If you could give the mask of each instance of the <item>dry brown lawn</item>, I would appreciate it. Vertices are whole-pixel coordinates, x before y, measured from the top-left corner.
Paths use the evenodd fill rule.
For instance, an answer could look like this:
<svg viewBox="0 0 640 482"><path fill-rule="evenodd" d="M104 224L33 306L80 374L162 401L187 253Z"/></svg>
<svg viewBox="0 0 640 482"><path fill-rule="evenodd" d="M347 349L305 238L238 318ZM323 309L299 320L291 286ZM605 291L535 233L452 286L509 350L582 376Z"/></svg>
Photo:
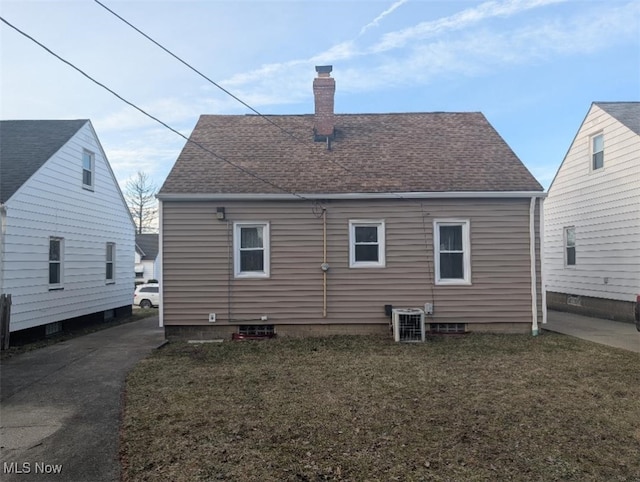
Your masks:
<svg viewBox="0 0 640 482"><path fill-rule="evenodd" d="M547 332L540 336L474 335L432 338L426 344L396 344L386 339L367 337L342 337L298 340L292 339L200 345L171 343L140 363L128 377L121 446L124 481L319 481L323 480L388 481L440 480L444 481L513 480L640 481L640 362L639 355Z"/></svg>

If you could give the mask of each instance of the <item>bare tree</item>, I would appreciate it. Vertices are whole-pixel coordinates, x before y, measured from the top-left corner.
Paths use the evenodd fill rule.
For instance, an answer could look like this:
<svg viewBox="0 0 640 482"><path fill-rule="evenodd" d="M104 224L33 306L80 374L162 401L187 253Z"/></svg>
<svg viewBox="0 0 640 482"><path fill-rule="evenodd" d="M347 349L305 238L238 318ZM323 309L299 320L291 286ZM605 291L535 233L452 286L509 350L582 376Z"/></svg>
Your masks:
<svg viewBox="0 0 640 482"><path fill-rule="evenodd" d="M146 173L139 171L136 175L128 181L125 187L125 196L127 203L136 225L136 234L155 231L155 222L157 215L157 202L155 198L157 188Z"/></svg>

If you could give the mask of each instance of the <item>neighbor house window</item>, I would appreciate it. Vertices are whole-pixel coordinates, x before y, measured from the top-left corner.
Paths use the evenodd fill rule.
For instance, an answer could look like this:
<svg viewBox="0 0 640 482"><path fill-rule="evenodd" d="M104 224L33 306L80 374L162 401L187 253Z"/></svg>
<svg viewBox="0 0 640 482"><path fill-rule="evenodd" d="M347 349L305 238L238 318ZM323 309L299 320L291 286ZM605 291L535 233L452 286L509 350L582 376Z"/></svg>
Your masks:
<svg viewBox="0 0 640 482"><path fill-rule="evenodd" d="M111 283L115 282L115 243L107 242L106 245L106 279L107 283Z"/></svg>
<svg viewBox="0 0 640 482"><path fill-rule="evenodd" d="M93 189L94 185L95 158L94 154L88 151L84 150L82 156L82 185L86 188Z"/></svg>
<svg viewBox="0 0 640 482"><path fill-rule="evenodd" d="M234 223L234 272L236 277L249 278L267 278L270 274L269 229L269 223L263 222L244 222L240 223Z"/></svg>
<svg viewBox="0 0 640 482"><path fill-rule="evenodd" d="M49 285L50 289L57 289L62 288L63 280L63 251L64 247L63 238L55 237L49 237Z"/></svg>
<svg viewBox="0 0 640 482"><path fill-rule="evenodd" d="M455 220L443 219L434 221L434 240L435 278L436 284L471 284L470 248L470 229L468 220Z"/></svg>
<svg viewBox="0 0 640 482"><path fill-rule="evenodd" d="M603 168L604 160L604 145L603 134L599 134L591 137L592 149L592 170L597 170Z"/></svg>
<svg viewBox="0 0 640 482"><path fill-rule="evenodd" d="M575 266L576 262L576 248L575 227L565 227L565 266Z"/></svg>
<svg viewBox="0 0 640 482"><path fill-rule="evenodd" d="M349 264L350 268L385 267L385 223L381 220L349 220Z"/></svg>

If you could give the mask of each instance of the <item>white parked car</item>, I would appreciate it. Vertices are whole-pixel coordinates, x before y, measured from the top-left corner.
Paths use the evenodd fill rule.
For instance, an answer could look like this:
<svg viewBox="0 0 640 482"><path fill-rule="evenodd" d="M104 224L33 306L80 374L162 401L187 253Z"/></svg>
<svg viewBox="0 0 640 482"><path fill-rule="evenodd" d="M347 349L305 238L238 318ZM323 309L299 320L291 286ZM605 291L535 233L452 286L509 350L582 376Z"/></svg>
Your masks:
<svg viewBox="0 0 640 482"><path fill-rule="evenodd" d="M159 306L159 284L142 284L137 287L134 294L134 299L133 304L142 308L150 308L153 306Z"/></svg>

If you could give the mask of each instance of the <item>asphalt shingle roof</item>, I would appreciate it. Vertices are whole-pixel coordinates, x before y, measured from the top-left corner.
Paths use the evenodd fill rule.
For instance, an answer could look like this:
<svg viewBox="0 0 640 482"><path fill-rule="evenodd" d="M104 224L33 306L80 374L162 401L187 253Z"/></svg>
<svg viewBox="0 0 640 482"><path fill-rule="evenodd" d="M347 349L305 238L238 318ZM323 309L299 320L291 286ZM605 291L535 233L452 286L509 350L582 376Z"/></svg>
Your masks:
<svg viewBox="0 0 640 482"><path fill-rule="evenodd" d="M289 192L316 194L404 192L481 191L543 191L542 187L481 113L437 113L372 114L339 114L335 116L336 135L328 151L325 143L313 141L314 115L273 115L268 118L292 135L286 134L258 115L202 115L190 138L223 158L245 168ZM192 142L188 141L158 194L210 194L281 193L284 192L247 174L204 151Z"/></svg>
<svg viewBox="0 0 640 482"><path fill-rule="evenodd" d="M640 135L640 102L595 102L594 104L601 108L610 115L615 118L630 129L636 134Z"/></svg>
<svg viewBox="0 0 640 482"><path fill-rule="evenodd" d="M159 239L159 234L146 233L144 234L136 234L136 243L138 246L144 253L143 259L154 260L156 259L158 253Z"/></svg>
<svg viewBox="0 0 640 482"><path fill-rule="evenodd" d="M80 120L14 120L0 121L0 202L5 202L51 157L89 120L82 119Z"/></svg>

